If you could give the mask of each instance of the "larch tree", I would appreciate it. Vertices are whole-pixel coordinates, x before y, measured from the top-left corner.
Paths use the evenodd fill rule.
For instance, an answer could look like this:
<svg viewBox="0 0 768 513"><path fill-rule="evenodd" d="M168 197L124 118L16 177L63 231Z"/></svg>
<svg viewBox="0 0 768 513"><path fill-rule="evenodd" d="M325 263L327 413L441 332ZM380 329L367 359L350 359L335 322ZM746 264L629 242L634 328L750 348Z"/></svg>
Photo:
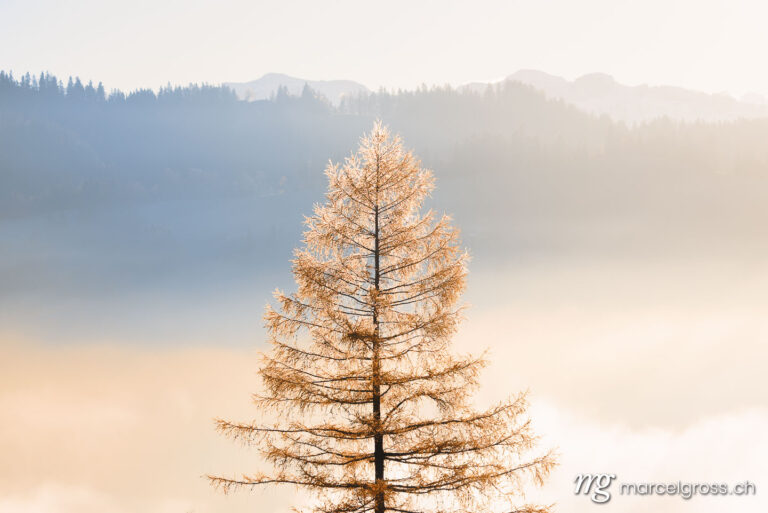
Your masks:
<svg viewBox="0 0 768 513"><path fill-rule="evenodd" d="M265 320L273 350L262 357L263 392L253 396L258 407L274 413L274 422L237 423L217 419L218 431L259 449L275 470L234 478L208 476L212 483L223 490L279 483L296 485L317 493L317 502L311 510L318 513L411 512L549 511L546 507L514 505L529 479L541 483L555 463L551 453L533 454L536 439L525 416L526 402L523 394L479 412L470 403L484 359L450 354L448 346L463 313L459 300L465 286L467 256L448 217L420 209L434 186L433 175L378 122L357 151L341 165L329 164L326 172L329 182L325 205L316 205L313 216L307 218L303 244L292 261L297 288L294 294L275 293L278 308L267 307Z"/></svg>

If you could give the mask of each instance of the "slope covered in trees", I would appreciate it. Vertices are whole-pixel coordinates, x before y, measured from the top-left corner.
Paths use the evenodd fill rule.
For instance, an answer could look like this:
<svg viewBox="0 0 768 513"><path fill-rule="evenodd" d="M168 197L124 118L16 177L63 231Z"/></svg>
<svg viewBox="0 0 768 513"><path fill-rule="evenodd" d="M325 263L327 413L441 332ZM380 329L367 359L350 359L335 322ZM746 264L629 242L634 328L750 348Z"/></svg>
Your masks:
<svg viewBox="0 0 768 513"><path fill-rule="evenodd" d="M35 286L71 288L89 283L135 286L158 276L224 267L235 276L250 268L265 269L284 260L301 231L301 219L324 188L323 168L328 159L341 160L376 117L403 135L427 166L440 169L441 207L461 221L465 240L472 247L477 268L533 252L563 254L584 250L605 252L714 251L736 246L747 252L754 244L766 246L761 219L768 213L762 200L768 175L768 119L715 124L680 124L663 119L633 128L583 113L521 84L509 83L477 93L435 88L359 95L334 107L315 97L307 87L299 97L282 92L269 101L242 102L229 89L206 85L106 93L101 86L47 76L15 78L0 73L0 239L4 252L2 264L14 280L6 295Z"/></svg>

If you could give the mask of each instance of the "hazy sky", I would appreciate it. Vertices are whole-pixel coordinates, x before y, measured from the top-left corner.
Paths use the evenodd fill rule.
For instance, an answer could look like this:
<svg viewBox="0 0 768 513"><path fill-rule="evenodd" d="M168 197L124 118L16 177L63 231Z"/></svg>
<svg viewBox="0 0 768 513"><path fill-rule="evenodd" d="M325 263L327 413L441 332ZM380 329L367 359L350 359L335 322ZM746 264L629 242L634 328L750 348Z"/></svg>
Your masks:
<svg viewBox="0 0 768 513"><path fill-rule="evenodd" d="M252 80L268 72L280 72L311 79L347 78L357 80L370 87L410 88L420 84L455 84L500 78L522 68L538 69L573 79L588 72L607 72L625 84L672 84L706 91L739 94L752 91L768 94L768 69L764 64L764 50L768 45L765 21L768 17L768 4L761 0L565 0L391 1L386 2L346 1L158 0L1 0L0 5L0 68L18 72L47 70L61 76L78 75L86 79L102 80L108 88L154 87L171 83L238 81Z"/></svg>

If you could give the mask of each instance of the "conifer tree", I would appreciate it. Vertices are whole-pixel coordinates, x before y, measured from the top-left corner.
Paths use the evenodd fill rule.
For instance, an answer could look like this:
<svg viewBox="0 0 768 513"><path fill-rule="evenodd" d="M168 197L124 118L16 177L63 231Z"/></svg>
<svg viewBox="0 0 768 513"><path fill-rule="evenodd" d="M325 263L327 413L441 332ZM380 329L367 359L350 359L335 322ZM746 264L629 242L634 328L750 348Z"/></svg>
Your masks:
<svg viewBox="0 0 768 513"><path fill-rule="evenodd" d="M275 424L217 421L218 429L227 436L258 447L275 470L234 478L208 476L214 485L225 490L277 483L299 485L317 493L316 513L546 511L544 507L514 506L527 479L541 483L555 463L550 453L531 455L535 442L525 415L526 404L524 394L481 411L474 410L470 396L476 388L484 359L450 354L449 345L463 312L459 300L465 285L467 257L448 218L420 208L434 186L433 176L378 122L356 152L341 165L330 163L326 171L329 183L325 204L316 206L313 216L307 218L303 249L296 250L292 268L298 288L294 294L275 293L277 308L268 307L265 317L272 349L262 357L263 392L254 396L257 405L276 414Z"/></svg>

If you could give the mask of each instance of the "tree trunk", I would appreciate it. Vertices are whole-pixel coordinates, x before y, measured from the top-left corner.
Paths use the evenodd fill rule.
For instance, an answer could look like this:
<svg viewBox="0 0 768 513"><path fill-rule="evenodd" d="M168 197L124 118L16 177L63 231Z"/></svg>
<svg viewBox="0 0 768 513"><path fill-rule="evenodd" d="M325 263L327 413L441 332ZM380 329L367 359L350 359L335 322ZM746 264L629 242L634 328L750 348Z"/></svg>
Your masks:
<svg viewBox="0 0 768 513"><path fill-rule="evenodd" d="M383 438L381 422L380 368L379 351L379 327L377 307L374 302L373 313L374 332L373 349L373 412L376 431L374 438L374 457L375 479L377 485L384 480L384 459ZM379 225L378 178L379 166L377 161L377 194L374 215L374 289L378 294L380 279ZM384 490L378 489L375 498L375 513L385 513Z"/></svg>

